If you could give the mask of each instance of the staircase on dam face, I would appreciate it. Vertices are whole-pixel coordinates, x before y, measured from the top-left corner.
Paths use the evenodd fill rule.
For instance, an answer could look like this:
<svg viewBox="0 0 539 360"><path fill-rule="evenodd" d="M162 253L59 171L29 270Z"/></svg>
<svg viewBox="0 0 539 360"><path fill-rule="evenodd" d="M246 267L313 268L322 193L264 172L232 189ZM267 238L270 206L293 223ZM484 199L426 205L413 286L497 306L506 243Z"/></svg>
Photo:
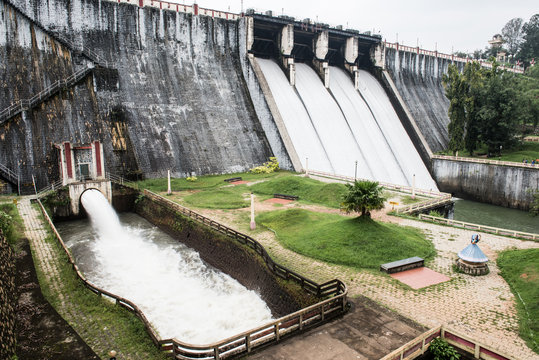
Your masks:
<svg viewBox="0 0 539 360"><path fill-rule="evenodd" d="M0 112L0 125L22 112L33 108L40 104L52 96L63 90L70 88L89 74L97 66L105 68L112 68L111 63L105 60L96 53L90 49L78 47L62 36L49 30L30 17L11 0L3 0L8 4L23 17L28 21L58 42L70 50L73 54L82 56L91 61L91 65L77 71L65 79L56 81L51 85L29 99L23 99L15 102L5 109Z"/></svg>
<svg viewBox="0 0 539 360"><path fill-rule="evenodd" d="M1 125L20 113L33 108L40 104L47 99L61 91L69 88L81 80L94 70L93 64L91 67L80 69L65 79L56 81L50 86L46 88L29 99L25 99L14 102L7 108L0 112L0 125Z"/></svg>
<svg viewBox="0 0 539 360"><path fill-rule="evenodd" d="M0 163L0 176L2 177L9 182L14 185L18 185L19 181L19 176L13 171L3 164Z"/></svg>

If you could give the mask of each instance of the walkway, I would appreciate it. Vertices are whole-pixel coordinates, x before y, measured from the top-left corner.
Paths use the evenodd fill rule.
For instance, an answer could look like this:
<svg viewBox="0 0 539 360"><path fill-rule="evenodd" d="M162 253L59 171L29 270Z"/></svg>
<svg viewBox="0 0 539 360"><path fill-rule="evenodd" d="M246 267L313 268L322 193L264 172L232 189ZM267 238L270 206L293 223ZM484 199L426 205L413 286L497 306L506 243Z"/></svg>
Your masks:
<svg viewBox="0 0 539 360"><path fill-rule="evenodd" d="M539 248L539 242L525 241L483 233L480 247L489 258L490 273L486 276L474 277L453 272L453 264L457 253L470 243L470 238L474 231L447 227L434 224L388 216L382 212L373 213L374 217L382 220L423 229L438 251L437 256L427 267L451 277L451 281L418 290L407 288L388 276L374 271L360 271L343 266L329 264L311 259L284 248L276 239L272 232L258 230L253 234L248 229L248 224L238 223L247 217L239 215L243 209L236 212L202 209L197 211L224 224L249 234L259 241L276 261L319 282L339 278L347 284L351 297L363 295L429 328L445 323L460 333L471 336L486 345L519 359L539 359L539 355L530 350L518 334L518 320L515 305L515 299L508 285L500 275L496 264L497 252L514 247L518 249ZM303 207L316 210L317 206L309 206L293 203L279 208ZM267 210L269 204L256 203L256 211Z"/></svg>

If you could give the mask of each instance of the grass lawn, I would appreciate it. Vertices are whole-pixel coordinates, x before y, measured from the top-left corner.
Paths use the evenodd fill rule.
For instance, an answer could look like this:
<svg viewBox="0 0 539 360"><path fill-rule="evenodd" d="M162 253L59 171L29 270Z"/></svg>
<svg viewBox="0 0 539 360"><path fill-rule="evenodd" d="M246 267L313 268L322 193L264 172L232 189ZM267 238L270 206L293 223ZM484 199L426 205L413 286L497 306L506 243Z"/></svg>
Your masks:
<svg viewBox="0 0 539 360"><path fill-rule="evenodd" d="M278 177L290 174L290 172L281 170L277 172L267 174L239 173L234 174L212 175L198 177L196 181L188 181L184 178L171 178L171 187L173 191L188 190L205 189L216 188L227 184L224 180L229 178L240 177L244 180L249 181L254 181L266 178ZM167 191L167 178L148 179L138 182L139 188L143 189L147 189L154 192L160 192Z"/></svg>
<svg viewBox="0 0 539 360"><path fill-rule="evenodd" d="M346 191L346 187L342 184L336 183L326 183L316 180L299 176L287 175L252 185L250 188L255 194L270 195L277 193L299 196L299 200L322 205L334 208L339 208L343 196Z"/></svg>
<svg viewBox="0 0 539 360"><path fill-rule="evenodd" d="M517 162L521 163L524 159L528 159L528 163L533 159L539 159L539 142L523 142L512 149L502 149L502 157L496 156L489 159L496 160L500 160L504 161ZM486 148L481 148L476 151L472 157L477 158L484 158L487 151ZM471 157L469 152L463 150L459 152L459 156L464 157ZM445 151L440 153L440 154L452 156L454 154L449 151Z"/></svg>
<svg viewBox="0 0 539 360"><path fill-rule="evenodd" d="M433 244L427 240L421 231L417 229L379 222L364 218L352 218L334 214L317 213L299 209L292 209L261 213L256 219L258 223L275 231L280 242L286 247L294 251L307 256L332 263L345 265L360 268L379 269L380 264L415 256L419 256L427 260L435 257L435 250Z"/></svg>
<svg viewBox="0 0 539 360"><path fill-rule="evenodd" d="M517 308L519 320L519 325L520 335L527 343L529 347L537 353L539 353L539 255L539 249L528 249L526 250L510 250L502 252L498 258L497 263L501 270L501 274L509 285L517 301Z"/></svg>
<svg viewBox="0 0 539 360"><path fill-rule="evenodd" d="M250 189L245 185L238 185L230 187L211 189L201 191L185 196L183 200L187 205L196 207L214 209L236 209L250 206L250 198L249 200Z"/></svg>

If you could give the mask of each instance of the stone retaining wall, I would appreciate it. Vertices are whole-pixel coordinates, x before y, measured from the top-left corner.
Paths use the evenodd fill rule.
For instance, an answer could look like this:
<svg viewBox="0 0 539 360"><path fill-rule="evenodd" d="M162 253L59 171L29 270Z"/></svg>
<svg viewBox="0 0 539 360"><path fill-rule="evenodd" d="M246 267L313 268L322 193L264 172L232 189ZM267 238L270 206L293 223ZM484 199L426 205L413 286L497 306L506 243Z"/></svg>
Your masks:
<svg viewBox="0 0 539 360"><path fill-rule="evenodd" d="M15 353L15 346L16 342L15 331L15 308L16 304L15 289L15 272L16 274L14 255L13 251L0 230L0 359L10 359Z"/></svg>

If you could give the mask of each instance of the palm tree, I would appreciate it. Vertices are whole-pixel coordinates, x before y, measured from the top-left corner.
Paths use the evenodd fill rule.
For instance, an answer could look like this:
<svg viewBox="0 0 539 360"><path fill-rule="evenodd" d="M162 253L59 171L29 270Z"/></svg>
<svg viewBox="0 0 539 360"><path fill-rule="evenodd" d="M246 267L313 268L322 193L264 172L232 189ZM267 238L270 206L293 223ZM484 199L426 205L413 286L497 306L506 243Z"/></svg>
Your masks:
<svg viewBox="0 0 539 360"><path fill-rule="evenodd" d="M343 196L343 201L341 204L341 209L347 213L354 212L360 213L360 217L365 216L370 217L370 210L376 210L384 208L384 203L385 199L382 195L383 188L379 184L378 182L364 180L366 181L355 181L354 184L345 184L349 192Z"/></svg>

